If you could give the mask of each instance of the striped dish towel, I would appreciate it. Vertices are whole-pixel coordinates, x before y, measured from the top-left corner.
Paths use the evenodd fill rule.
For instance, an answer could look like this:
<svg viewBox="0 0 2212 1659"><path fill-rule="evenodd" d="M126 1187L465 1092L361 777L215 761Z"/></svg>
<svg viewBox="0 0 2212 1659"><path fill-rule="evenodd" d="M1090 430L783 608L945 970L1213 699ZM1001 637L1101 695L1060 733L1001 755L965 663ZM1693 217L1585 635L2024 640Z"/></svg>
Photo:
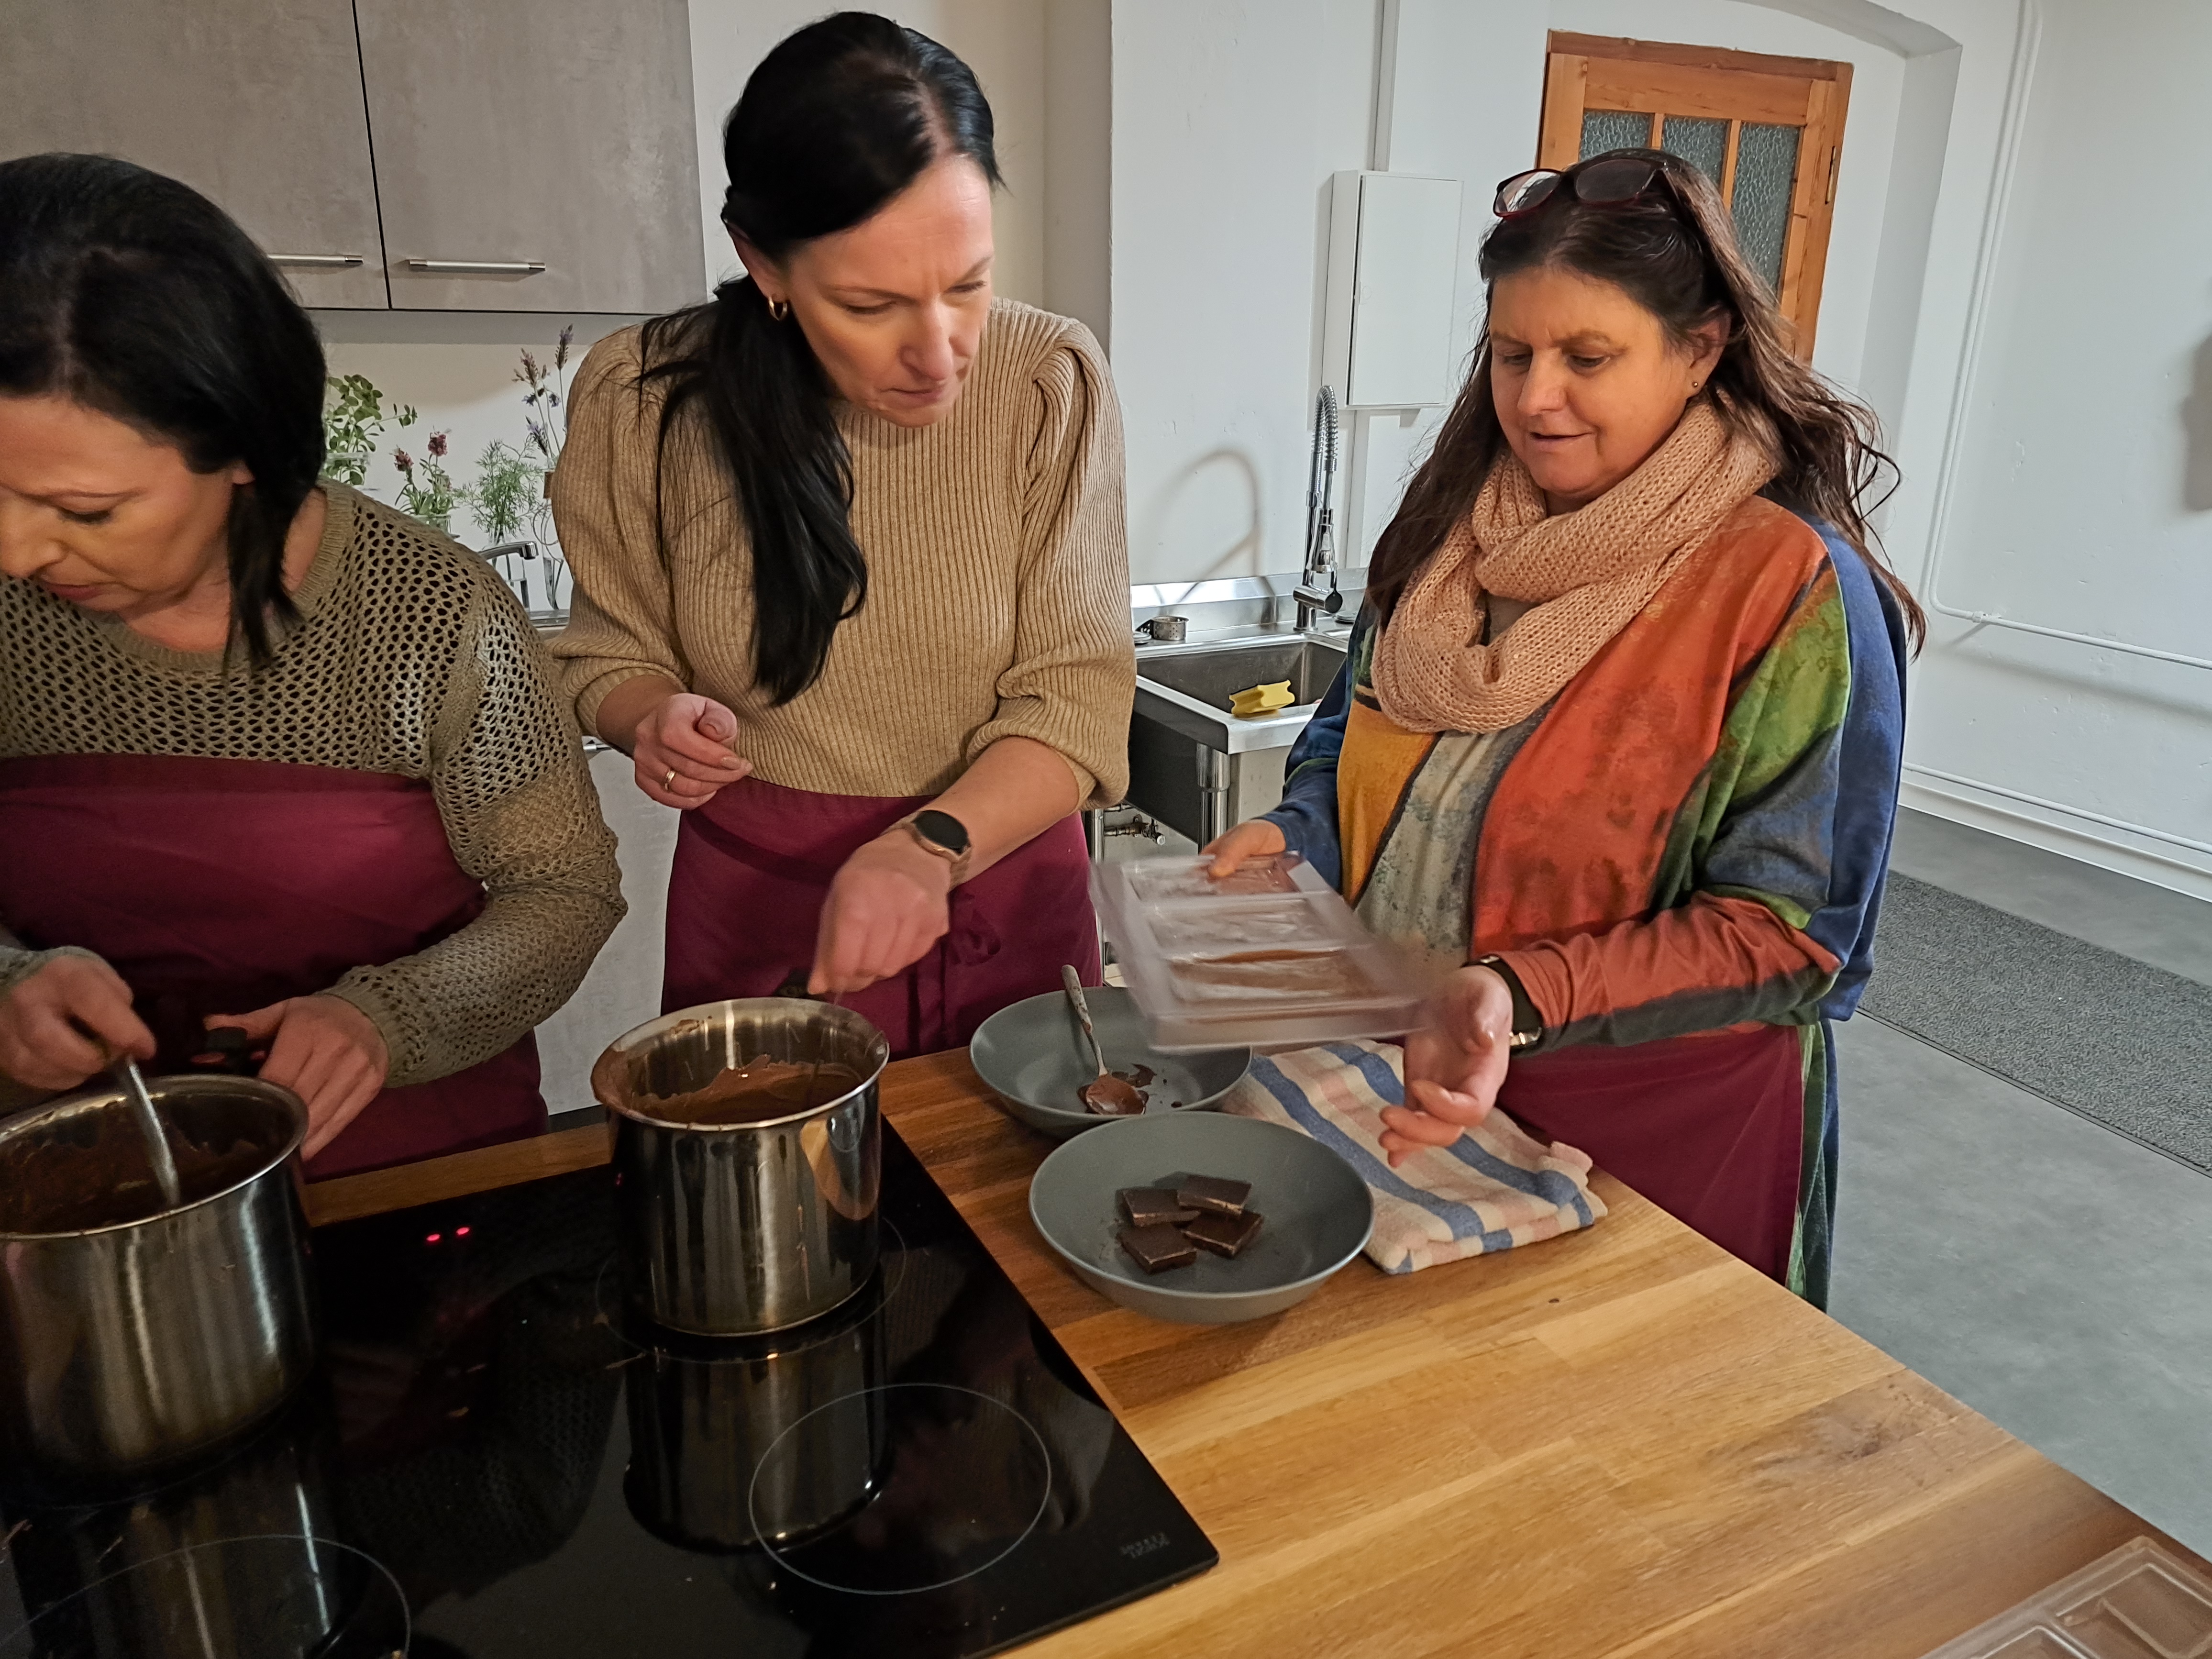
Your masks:
<svg viewBox="0 0 2212 1659"><path fill-rule="evenodd" d="M1402 1049L1395 1044L1347 1041L1255 1057L1250 1071L1223 1102L1224 1111L1288 1126L1328 1146L1350 1164L1373 1192L1376 1221L1365 1253L1382 1270L1394 1274L1535 1243L1590 1225L1607 1212L1589 1184L1590 1158L1569 1146L1539 1142L1499 1110L1449 1147L1425 1148L1394 1171L1380 1146L1382 1107L1403 1103Z"/></svg>

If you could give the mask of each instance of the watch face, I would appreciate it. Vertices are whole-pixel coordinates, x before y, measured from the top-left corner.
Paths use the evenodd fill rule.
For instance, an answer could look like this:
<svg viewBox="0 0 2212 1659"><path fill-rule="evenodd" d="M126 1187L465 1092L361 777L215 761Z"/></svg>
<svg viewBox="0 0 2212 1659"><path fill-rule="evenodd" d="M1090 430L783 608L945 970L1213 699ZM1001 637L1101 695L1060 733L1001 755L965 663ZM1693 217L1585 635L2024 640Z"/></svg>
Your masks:
<svg viewBox="0 0 2212 1659"><path fill-rule="evenodd" d="M947 813L932 809L918 812L913 821L915 828L927 839L956 854L965 854L969 848L969 836L964 826L957 818Z"/></svg>

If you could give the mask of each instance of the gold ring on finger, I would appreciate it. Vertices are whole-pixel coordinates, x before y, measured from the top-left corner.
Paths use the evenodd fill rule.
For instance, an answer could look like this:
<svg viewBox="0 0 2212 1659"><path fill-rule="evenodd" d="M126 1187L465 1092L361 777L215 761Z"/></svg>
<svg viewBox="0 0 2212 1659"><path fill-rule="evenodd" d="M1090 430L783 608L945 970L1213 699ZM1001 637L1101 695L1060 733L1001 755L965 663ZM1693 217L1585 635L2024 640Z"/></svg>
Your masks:
<svg viewBox="0 0 2212 1659"><path fill-rule="evenodd" d="M664 793L673 793L673 788L678 775L675 769L669 769L664 781Z"/></svg>

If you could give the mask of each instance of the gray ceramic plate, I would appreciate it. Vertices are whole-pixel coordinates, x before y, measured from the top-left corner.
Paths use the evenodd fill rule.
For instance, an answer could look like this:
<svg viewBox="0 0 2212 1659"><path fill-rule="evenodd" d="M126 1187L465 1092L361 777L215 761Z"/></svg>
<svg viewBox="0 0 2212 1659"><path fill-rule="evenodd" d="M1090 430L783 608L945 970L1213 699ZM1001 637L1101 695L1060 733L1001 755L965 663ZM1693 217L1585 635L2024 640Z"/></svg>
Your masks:
<svg viewBox="0 0 2212 1659"><path fill-rule="evenodd" d="M1083 1110L1079 1091L1097 1074L1079 1024L1063 993L1053 992L1012 1005L986 1019L970 1043L970 1060L983 1080L1021 1121L1047 1133L1063 1139L1119 1120ZM1150 1115L1170 1115L1177 1101L1185 1110L1212 1109L1249 1067L1250 1049L1239 1048L1164 1055L1149 1048L1141 1017L1126 989L1103 987L1086 990L1085 998L1109 1067L1125 1073L1139 1063L1152 1068L1157 1079L1145 1088Z"/></svg>
<svg viewBox="0 0 2212 1659"><path fill-rule="evenodd" d="M1257 1120L1215 1113L1131 1118L1109 1123L1109 1132L1073 1139L1048 1157L1032 1178L1029 1206L1037 1230L1087 1284L1122 1305L1163 1320L1210 1325L1255 1319L1280 1311L1310 1295L1363 1249L1373 1225L1372 1194L1336 1154L1293 1129ZM1266 1218L1261 1234L1235 1259L1200 1251L1194 1264L1150 1275L1120 1248L1117 1193L1126 1187L1166 1186L1191 1173L1250 1182L1249 1206Z"/></svg>

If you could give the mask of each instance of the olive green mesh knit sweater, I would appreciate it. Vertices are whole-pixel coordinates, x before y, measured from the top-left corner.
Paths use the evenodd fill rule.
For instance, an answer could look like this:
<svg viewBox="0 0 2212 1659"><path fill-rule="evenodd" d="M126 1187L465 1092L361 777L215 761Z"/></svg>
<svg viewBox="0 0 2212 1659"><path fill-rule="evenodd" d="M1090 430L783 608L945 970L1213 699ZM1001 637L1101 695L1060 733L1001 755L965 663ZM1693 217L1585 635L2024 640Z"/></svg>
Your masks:
<svg viewBox="0 0 2212 1659"><path fill-rule="evenodd" d="M577 735L550 684L550 665L528 617L482 561L425 526L338 484L325 483L328 519L316 556L295 597L300 620L276 631L274 662L250 677L238 656L174 652L21 580L0 580L0 756L137 754L262 760L428 779L458 864L485 885L485 907L472 922L417 955L351 969L329 988L369 1016L386 1041L392 1087L441 1078L501 1052L568 1000L623 911L618 868ZM0 991L36 969L45 956L0 939Z"/></svg>

